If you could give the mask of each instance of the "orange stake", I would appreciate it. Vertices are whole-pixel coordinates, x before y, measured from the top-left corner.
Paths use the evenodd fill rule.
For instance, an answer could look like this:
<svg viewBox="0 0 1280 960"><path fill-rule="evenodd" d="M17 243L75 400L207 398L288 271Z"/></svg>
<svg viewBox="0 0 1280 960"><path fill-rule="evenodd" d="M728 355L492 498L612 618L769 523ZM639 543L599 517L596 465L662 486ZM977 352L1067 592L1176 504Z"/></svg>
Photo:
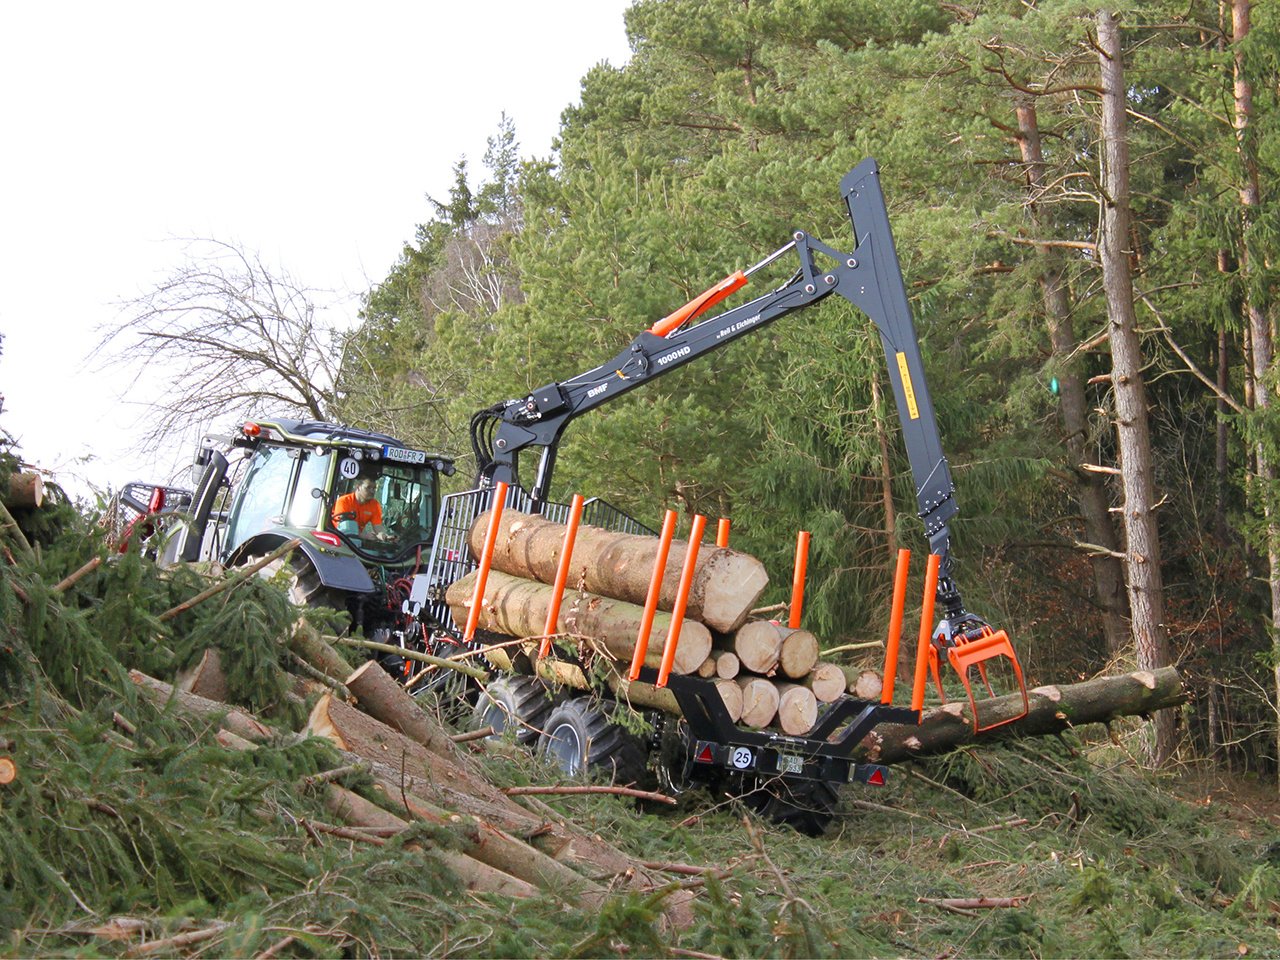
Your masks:
<svg viewBox="0 0 1280 960"><path fill-rule="evenodd" d="M676 656L681 629L698 557L699 550L706 523L706 517L702 515L695 515L689 540L688 548L671 617L671 623L663 654L656 686L660 688L666 686Z"/></svg>
<svg viewBox="0 0 1280 960"><path fill-rule="evenodd" d="M572 498L559 562L543 636L538 655L543 658L550 652L552 644L552 636L557 633L558 617L570 567L577 531L583 510L584 498L579 494L575 493Z"/></svg>
<svg viewBox="0 0 1280 960"><path fill-rule="evenodd" d="M504 508L508 485L502 481L498 481L494 489L492 513L482 552L473 599L464 633L464 640L469 643L473 638L479 622L482 602L486 586L502 513Z"/></svg>
<svg viewBox="0 0 1280 960"><path fill-rule="evenodd" d="M810 532L802 530L798 532L794 567L792 593L790 607L789 627L797 630L800 626L804 595L810 537Z"/></svg>
<svg viewBox="0 0 1280 960"><path fill-rule="evenodd" d="M887 636L882 695L882 705L892 705L897 665L910 559L910 550L899 549L894 584L890 623Z"/></svg>
<svg viewBox="0 0 1280 960"><path fill-rule="evenodd" d="M658 552L656 558L629 674L629 680L637 680L647 654L651 630L658 603L665 572L670 545L674 535L678 514L673 510L667 510L660 536Z"/></svg>
<svg viewBox="0 0 1280 960"><path fill-rule="evenodd" d="M911 709L915 711L922 711L933 624L933 614L941 556L931 553L928 557L922 604L920 628Z"/></svg>
<svg viewBox="0 0 1280 960"><path fill-rule="evenodd" d="M730 522L729 518L720 518L718 522L717 529L716 546L719 548L727 548L729 543L730 526Z"/></svg>

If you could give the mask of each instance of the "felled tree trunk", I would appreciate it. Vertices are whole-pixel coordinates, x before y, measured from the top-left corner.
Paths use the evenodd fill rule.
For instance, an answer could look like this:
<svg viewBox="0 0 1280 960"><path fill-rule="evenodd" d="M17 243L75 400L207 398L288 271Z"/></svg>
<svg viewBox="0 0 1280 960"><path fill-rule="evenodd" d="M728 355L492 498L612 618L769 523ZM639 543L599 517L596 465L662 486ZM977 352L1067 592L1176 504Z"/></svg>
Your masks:
<svg viewBox="0 0 1280 960"><path fill-rule="evenodd" d="M219 651L214 647L205 650L199 662L177 677L177 686L181 690L214 700L226 702L228 698L228 686Z"/></svg>
<svg viewBox="0 0 1280 960"><path fill-rule="evenodd" d="M566 592L560 610L556 632L588 637L600 642L612 657L630 663L643 613L643 608L629 602L586 594ZM478 628L515 637L533 637L542 635L554 589L544 584L518 578L495 570L489 572ZM682 626L673 671L679 674L692 674L707 658L711 649L711 634L704 625L685 618ZM446 599L457 622L464 624L473 598L477 573L473 573L448 587ZM645 664L655 668L659 666L671 619L669 613L655 615Z"/></svg>
<svg viewBox="0 0 1280 960"><path fill-rule="evenodd" d="M11 475L4 501L5 505L12 508L38 508L43 504L44 490L43 479L39 473L31 472L21 472Z"/></svg>
<svg viewBox="0 0 1280 960"><path fill-rule="evenodd" d="M975 736L969 703L953 702L928 712L919 726L881 725L863 740L864 759L884 764L944 752L966 743L1015 736L1051 735L1088 723L1104 723L1123 716L1144 715L1185 702L1187 697L1176 669L1164 668L1153 672L1139 671L1125 675L1097 678L1074 685L1041 687L1029 692L1030 711L1024 718ZM979 702L980 720L984 724L1018 715L1022 708L1019 694Z"/></svg>
<svg viewBox="0 0 1280 960"><path fill-rule="evenodd" d="M657 537L617 533L586 525L578 529L568 581L591 593L622 599L642 606L646 600L659 546ZM723 632L731 632L743 623L769 582L763 564L752 556L708 545L701 547L685 615ZM564 539L564 526L539 517L508 510L502 514L493 560L493 568L521 578L554 583ZM688 543L676 540L671 545L659 600L659 609L672 611ZM472 525L468 538L474 556L480 556L491 514L486 511Z"/></svg>

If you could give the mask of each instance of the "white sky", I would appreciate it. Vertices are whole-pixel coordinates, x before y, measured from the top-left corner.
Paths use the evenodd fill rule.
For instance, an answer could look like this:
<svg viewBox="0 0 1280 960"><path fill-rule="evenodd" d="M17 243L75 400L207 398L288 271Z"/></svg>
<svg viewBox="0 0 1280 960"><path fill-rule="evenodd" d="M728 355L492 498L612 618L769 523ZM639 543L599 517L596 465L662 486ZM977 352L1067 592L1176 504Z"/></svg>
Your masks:
<svg viewBox="0 0 1280 960"><path fill-rule="evenodd" d="M228 0L218 3L132 2L0 3L0 386L6 402L0 425L19 441L22 454L77 492L156 476L189 454L185 441L157 466L134 450L144 396L125 396L122 373L98 374L92 352L103 326L119 320L119 302L153 287L183 259L180 238L205 237L236 242L286 271L303 286L348 291L353 299L384 275L430 210L425 195L446 199L456 159L465 154L474 173L504 110L514 120L523 156L547 156L563 109L578 99L581 77L600 60L621 66L629 55L622 16L630 0L502 0L339 3Z"/></svg>

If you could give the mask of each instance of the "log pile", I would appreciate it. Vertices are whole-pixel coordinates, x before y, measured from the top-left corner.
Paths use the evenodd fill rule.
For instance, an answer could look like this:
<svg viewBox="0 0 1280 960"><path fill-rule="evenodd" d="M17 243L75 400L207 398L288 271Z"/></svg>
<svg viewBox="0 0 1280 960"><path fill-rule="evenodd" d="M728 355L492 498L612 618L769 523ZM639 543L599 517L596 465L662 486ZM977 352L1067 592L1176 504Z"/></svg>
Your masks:
<svg viewBox="0 0 1280 960"><path fill-rule="evenodd" d="M759 560L734 550L706 545L700 548L672 672L714 679L733 721L754 728L772 727L794 737L808 733L815 725L820 706L854 690L856 681L838 664L819 662L819 640L808 631L750 617L769 580ZM615 673L624 674L633 657L660 541L656 537L611 532L584 524L578 529L555 633L584 640L592 651L616 663ZM499 522L491 569L487 577L478 623L481 630L518 638L540 637L546 626L564 542L564 525L514 511L504 511ZM674 540L662 576L658 605L644 664L657 669L670 626L687 543ZM479 575L474 573L448 587L446 597L456 622L467 622ZM467 539L476 558L481 554L492 514L486 511L473 522ZM579 671L548 667L540 670L546 679L570 686L585 687L588 679ZM667 697L659 708L679 712L673 698ZM653 705L634 698L633 705Z"/></svg>
<svg viewBox="0 0 1280 960"><path fill-rule="evenodd" d="M522 898L543 897L568 898L588 908L599 908L616 886L647 892L670 888L668 882L642 863L590 833L582 831L533 798L515 799L489 781L433 716L372 660L352 672L343 659L314 634L298 633L306 640L292 645L295 652L306 648L311 668L327 675L334 688L319 695L303 730L288 734L225 702L192 692L192 688L218 693L216 655L204 658L197 668L181 679L187 691L136 671L129 674L141 694L158 705L215 726L217 741L227 749L250 751L264 744L306 736L325 738L339 751L343 765L310 779L324 792L326 807L345 827L325 827L327 832L348 830L354 839L390 836L420 821L450 830L460 841L460 848L434 850L468 890ZM691 921L691 892L674 890L666 896L666 918L680 927ZM340 785L337 781L352 774L373 779L372 800ZM338 688L350 692L350 703L335 692Z"/></svg>

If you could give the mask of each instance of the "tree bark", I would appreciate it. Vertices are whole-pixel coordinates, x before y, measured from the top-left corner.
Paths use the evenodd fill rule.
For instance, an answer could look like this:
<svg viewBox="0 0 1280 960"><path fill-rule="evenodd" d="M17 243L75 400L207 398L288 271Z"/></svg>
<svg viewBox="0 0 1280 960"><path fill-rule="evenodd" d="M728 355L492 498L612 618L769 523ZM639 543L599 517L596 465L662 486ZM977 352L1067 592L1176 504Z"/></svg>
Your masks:
<svg viewBox="0 0 1280 960"><path fill-rule="evenodd" d="M1090 429L1085 380L1078 363L1072 360L1079 346L1074 329L1062 250L1043 244L1036 249L1043 265L1039 280L1059 390L1064 442L1076 482L1087 542L1117 553L1120 545L1110 513L1104 476L1081 468L1084 463L1098 463L1089 446ZM1114 656L1129 648L1129 636L1123 571L1116 556L1094 552L1090 557L1096 594L1109 652ZM1034 102L1028 97L1016 106L1018 125L1018 141L1029 187L1028 209L1036 237L1049 235L1049 227L1043 223L1038 200L1046 185L1046 168Z"/></svg>
<svg viewBox="0 0 1280 960"><path fill-rule="evenodd" d="M615 533L584 524L577 532L568 582L588 592L643 605L646 600L659 545L656 537ZM705 545L701 548L685 615L723 632L730 632L743 623L768 584L768 575L758 559L726 548ZM564 537L564 525L514 511L503 511L492 568L525 579L554 584ZM688 543L672 542L659 599L659 610L672 611ZM468 539L473 553L479 557L492 513L484 512L472 525Z"/></svg>
<svg viewBox="0 0 1280 960"><path fill-rule="evenodd" d="M528 882L478 860L466 854L450 850L438 849L433 852L465 885L466 889L525 899L538 895L537 888ZM353 792L329 783L326 787L326 807L346 823L356 826L403 830L410 826L409 822L401 818ZM408 848L419 848L419 844L409 844Z"/></svg>
<svg viewBox="0 0 1280 960"><path fill-rule="evenodd" d="M275 736L276 732L250 715L225 703L179 690L169 684L132 669L128 675L145 697L161 709L170 707L185 715L211 723L218 722L223 727L243 738L254 742L267 740Z"/></svg>
<svg viewBox="0 0 1280 960"><path fill-rule="evenodd" d="M401 684L396 681L374 661L368 661L346 679L346 686L357 699L362 710L435 753L455 763L460 763L465 760L449 735L435 719L427 714Z"/></svg>
<svg viewBox="0 0 1280 960"><path fill-rule="evenodd" d="M1252 293L1253 257L1250 249L1251 229L1260 212L1261 200L1259 168L1254 147L1252 89L1246 70L1244 41L1251 29L1251 0L1231 0L1233 56L1234 131L1243 174L1243 182L1239 192L1242 240L1238 253L1238 264L1245 292L1244 309L1251 349L1254 410L1264 415L1272 403L1272 382L1274 375L1274 342L1270 320ZM1280 610L1280 524L1273 502L1275 485L1280 472L1260 441L1255 445L1256 473L1255 492L1260 502L1265 522L1268 591L1271 611L1270 626L1273 667L1273 689L1280 699ZM1280 749L1280 724L1277 724L1277 748Z"/></svg>
<svg viewBox="0 0 1280 960"><path fill-rule="evenodd" d="M862 742L865 760L889 764L907 759L941 753L969 743L1010 737L1057 734L1089 723L1106 723L1119 717L1152 713L1182 704L1188 699L1177 671L1170 667L1150 672L1141 670L1127 675L1103 677L1068 686L1048 686L1029 691L1030 710L1024 718L975 736L967 702L954 702L927 712L919 726L881 724ZM1023 709L1020 694L984 701L981 713L984 723L1015 716Z"/></svg>
<svg viewBox="0 0 1280 960"><path fill-rule="evenodd" d="M1104 9L1096 17L1103 92L1101 133L1103 202L1099 249L1107 307L1123 500L1128 591L1132 635L1139 669L1153 671L1170 663L1164 615L1163 585L1146 391L1142 373L1143 361L1137 326L1130 259L1130 202L1126 86L1121 40L1117 17ZM1168 713L1156 715L1146 759L1153 765L1163 764L1174 750L1174 717Z"/></svg>
<svg viewBox="0 0 1280 960"><path fill-rule="evenodd" d="M629 602L584 593L568 594L562 602L556 629L560 633L591 638L599 643L613 658L627 662L632 658L643 613L643 608ZM516 637L533 637L542 635L554 589L544 584L522 579L493 570L487 580L479 623L480 629ZM711 652L711 635L705 626L686 618L682 626L673 669L678 674L694 674ZM458 623L465 622L473 598L477 574L473 573L448 587L446 599ZM659 666L671 619L668 613L658 613L654 619L645 664L655 668Z"/></svg>

